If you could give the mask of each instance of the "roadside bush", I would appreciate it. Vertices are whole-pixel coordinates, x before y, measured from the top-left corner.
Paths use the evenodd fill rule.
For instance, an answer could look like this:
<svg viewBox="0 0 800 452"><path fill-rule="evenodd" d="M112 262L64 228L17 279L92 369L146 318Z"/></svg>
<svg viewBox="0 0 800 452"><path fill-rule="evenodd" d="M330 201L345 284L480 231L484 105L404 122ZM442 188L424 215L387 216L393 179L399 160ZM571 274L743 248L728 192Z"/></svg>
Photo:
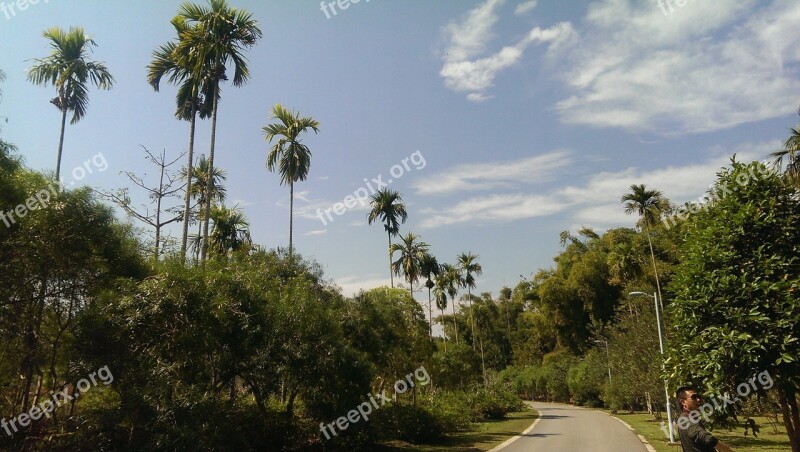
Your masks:
<svg viewBox="0 0 800 452"><path fill-rule="evenodd" d="M397 439L414 443L434 441L443 437L445 432L445 426L442 417L435 414L427 407L416 405L407 405L399 403L392 403L375 412L372 422L378 437L384 440L393 440Z"/></svg>

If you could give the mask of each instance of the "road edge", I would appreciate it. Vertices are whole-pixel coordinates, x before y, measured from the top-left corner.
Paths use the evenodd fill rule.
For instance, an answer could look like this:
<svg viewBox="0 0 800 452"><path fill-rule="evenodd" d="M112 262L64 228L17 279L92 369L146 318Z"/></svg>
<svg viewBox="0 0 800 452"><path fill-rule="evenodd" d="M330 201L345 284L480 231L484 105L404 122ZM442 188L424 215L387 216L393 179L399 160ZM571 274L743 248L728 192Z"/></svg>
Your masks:
<svg viewBox="0 0 800 452"><path fill-rule="evenodd" d="M497 452L504 448L508 446L517 440L531 432L536 426L541 419L541 412L538 411L532 408L529 408L535 412L537 417L533 423L529 427L519 434L515 436L510 438L497 446L493 448L488 450L487 452Z"/></svg>
<svg viewBox="0 0 800 452"><path fill-rule="evenodd" d="M619 418L601 410L594 410L604 414L618 421L630 430L636 434L639 439L643 444L648 451L649 452L657 452L655 448L649 443L645 437L637 432L631 425Z"/></svg>

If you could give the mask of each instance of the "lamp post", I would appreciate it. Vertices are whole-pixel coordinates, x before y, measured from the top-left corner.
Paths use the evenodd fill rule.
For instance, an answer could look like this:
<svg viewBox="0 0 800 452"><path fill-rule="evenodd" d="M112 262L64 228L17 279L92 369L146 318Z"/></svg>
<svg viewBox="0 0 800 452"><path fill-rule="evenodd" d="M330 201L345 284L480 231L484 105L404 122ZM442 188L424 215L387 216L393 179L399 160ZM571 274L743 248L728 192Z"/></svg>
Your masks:
<svg viewBox="0 0 800 452"><path fill-rule="evenodd" d="M604 339L602 340L595 340L594 342L598 344L604 344L606 349L607 357L608 374L609 382L609 386L611 386L612 376L611 378L610 358L609 354L608 341Z"/></svg>
<svg viewBox="0 0 800 452"><path fill-rule="evenodd" d="M629 296L641 295L653 298L655 307L658 327L658 334L661 356L662 354L662 371L665 371L664 359L664 351L662 327L659 305L659 301L656 292L652 295L642 292L630 292ZM668 384L667 380L665 378L664 383L665 397L668 420L670 443L674 443L674 432Z"/></svg>

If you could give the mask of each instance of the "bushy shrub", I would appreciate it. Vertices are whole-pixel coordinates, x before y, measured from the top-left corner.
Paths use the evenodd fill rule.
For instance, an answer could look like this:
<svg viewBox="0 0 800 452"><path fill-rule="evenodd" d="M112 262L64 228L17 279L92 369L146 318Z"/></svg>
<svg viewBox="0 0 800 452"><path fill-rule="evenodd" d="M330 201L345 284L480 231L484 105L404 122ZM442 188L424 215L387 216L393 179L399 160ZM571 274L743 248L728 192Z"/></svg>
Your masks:
<svg viewBox="0 0 800 452"><path fill-rule="evenodd" d="M434 441L443 437L445 432L445 427L442 422L444 418L433 413L429 407L418 405L409 405L398 403L392 403L375 412L371 425L376 431L378 437L385 440L392 440L397 439L414 443Z"/></svg>

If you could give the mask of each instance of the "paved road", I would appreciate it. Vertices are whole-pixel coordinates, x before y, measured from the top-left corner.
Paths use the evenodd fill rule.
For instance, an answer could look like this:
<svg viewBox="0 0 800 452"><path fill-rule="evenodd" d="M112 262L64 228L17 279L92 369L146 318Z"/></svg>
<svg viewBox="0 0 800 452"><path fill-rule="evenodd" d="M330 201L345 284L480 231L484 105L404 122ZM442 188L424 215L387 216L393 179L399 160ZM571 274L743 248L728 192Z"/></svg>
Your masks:
<svg viewBox="0 0 800 452"><path fill-rule="evenodd" d="M541 419L532 430L502 449L502 452L558 452L562 451L573 452L583 451L600 452L648 452L635 433L614 418L598 411L560 404L533 402L531 406L540 413Z"/></svg>

